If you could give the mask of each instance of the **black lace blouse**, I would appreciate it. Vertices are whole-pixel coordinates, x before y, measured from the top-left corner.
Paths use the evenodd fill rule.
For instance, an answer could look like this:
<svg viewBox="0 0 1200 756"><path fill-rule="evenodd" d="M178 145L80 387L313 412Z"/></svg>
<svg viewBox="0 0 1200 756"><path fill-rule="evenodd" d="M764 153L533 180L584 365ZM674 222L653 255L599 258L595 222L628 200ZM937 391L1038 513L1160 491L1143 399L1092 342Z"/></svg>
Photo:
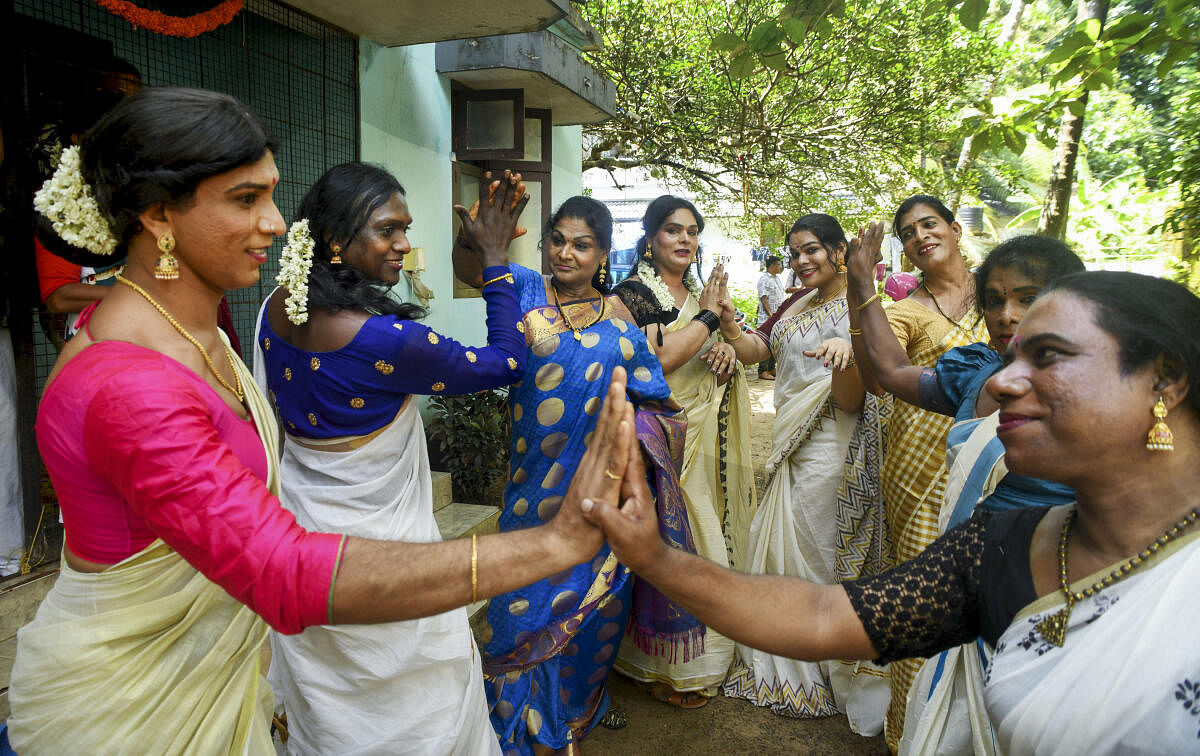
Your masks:
<svg viewBox="0 0 1200 756"><path fill-rule="evenodd" d="M875 576L847 582L843 585L879 656L879 664L910 657L930 657L941 651L971 641L981 635L993 647L1021 608L1036 599L1029 559L1033 531L1049 508L1035 507L996 511L980 506L969 520L950 530L917 557Z"/></svg>
<svg viewBox="0 0 1200 756"><path fill-rule="evenodd" d="M613 288L613 293L617 295L630 311L636 324L645 332L648 327L656 324L661 327L657 335L657 346L661 347L664 343L662 334L666 327L675 321L679 314L679 310L674 308L664 311L654 294L646 285L639 281L626 279Z"/></svg>

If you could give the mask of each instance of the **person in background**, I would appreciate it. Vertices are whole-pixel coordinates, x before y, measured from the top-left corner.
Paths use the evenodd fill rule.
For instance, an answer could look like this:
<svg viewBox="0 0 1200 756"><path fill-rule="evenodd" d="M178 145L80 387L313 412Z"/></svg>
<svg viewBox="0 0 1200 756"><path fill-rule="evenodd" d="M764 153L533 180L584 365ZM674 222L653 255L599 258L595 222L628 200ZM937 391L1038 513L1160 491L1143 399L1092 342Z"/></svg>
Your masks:
<svg viewBox="0 0 1200 756"><path fill-rule="evenodd" d="M1084 270L1083 262L1060 240L1031 235L1012 238L992 249L974 274L978 308L983 314L990 341L956 347L943 354L932 368L912 365L895 338L883 312L873 307L856 314L872 368L882 388L906 403L956 419L947 436L946 464L948 475L944 501L939 510L939 529L941 533L967 520L978 505L984 504L996 510L1036 505L1053 506L1071 503L1075 492L1061 484L1022 476L1006 470L1004 450L996 432L999 422L996 401L983 390L985 382L1002 367L1001 353L1008 348L1021 322L1041 291L1059 277ZM982 687L985 653L976 642L943 652L923 665L907 702L904 731L899 747L900 753L959 752L991 753L994 734L983 712ZM875 286L870 273L880 253L877 236L869 233L848 260L850 281L863 295Z"/></svg>
<svg viewBox="0 0 1200 756"><path fill-rule="evenodd" d="M781 257L772 255L765 259L764 271L757 281L756 288L758 295L758 303L757 326L761 328L775 313L785 298L784 290L779 278L783 269ZM775 380L775 360L773 355L758 363L758 374L760 379Z"/></svg>
<svg viewBox="0 0 1200 756"><path fill-rule="evenodd" d="M540 242L551 271L547 276L510 262L506 271L482 271L477 261L460 248L455 255L457 277L484 290L515 288L520 305L513 322L521 328L526 377L508 392L512 424L508 483L498 524L501 533L534 527L554 516L565 492L565 471L577 468L587 438L594 430L600 392L607 376L620 366L628 376L628 399L635 407L637 436L650 456L663 528L682 547L692 541L678 480L685 426L655 355L624 303L608 291L613 220L605 205L587 196L568 198L548 219ZM483 666L493 725L505 753L577 752L580 743L597 724L614 730L626 726L626 714L610 705L607 681L626 626L644 647L661 646L663 654L688 649L702 638L704 628L645 584L635 588L632 575L604 546L585 564L492 599L482 628ZM650 638L637 630L645 627L661 633Z"/></svg>

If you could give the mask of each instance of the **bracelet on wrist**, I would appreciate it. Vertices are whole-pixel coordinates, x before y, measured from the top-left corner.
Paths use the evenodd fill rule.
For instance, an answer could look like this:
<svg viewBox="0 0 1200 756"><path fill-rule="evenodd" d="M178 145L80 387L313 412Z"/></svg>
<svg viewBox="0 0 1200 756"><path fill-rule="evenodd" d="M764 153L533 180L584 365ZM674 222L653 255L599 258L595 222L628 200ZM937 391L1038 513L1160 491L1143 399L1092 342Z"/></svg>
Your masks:
<svg viewBox="0 0 1200 756"><path fill-rule="evenodd" d="M483 282L480 288L482 289L490 284L504 280L511 284L515 283L512 273L506 273Z"/></svg>
<svg viewBox="0 0 1200 756"><path fill-rule="evenodd" d="M726 343L732 344L738 341L744 337L744 333L740 327L737 330L737 334L734 338L726 337L725 338Z"/></svg>
<svg viewBox="0 0 1200 756"><path fill-rule="evenodd" d="M863 331L860 329L849 328L848 331L850 336L859 336L863 335Z"/></svg>
<svg viewBox="0 0 1200 756"><path fill-rule="evenodd" d="M710 334L714 333L720 326L720 319L718 315L712 311L707 309L702 309L694 316L693 320L700 322L708 328Z"/></svg>
<svg viewBox="0 0 1200 756"><path fill-rule="evenodd" d="M879 294L877 293L872 296L863 302L857 307L857 311L862 311L871 304L879 299Z"/></svg>

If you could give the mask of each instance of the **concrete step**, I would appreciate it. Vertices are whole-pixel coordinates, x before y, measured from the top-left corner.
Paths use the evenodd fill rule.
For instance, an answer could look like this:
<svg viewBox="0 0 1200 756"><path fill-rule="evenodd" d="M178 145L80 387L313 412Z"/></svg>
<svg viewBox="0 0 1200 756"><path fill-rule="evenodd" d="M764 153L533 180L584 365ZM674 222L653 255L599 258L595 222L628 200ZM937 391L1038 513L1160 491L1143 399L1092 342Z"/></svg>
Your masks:
<svg viewBox="0 0 1200 756"><path fill-rule="evenodd" d="M436 512L448 506L452 503L452 477L450 473L438 471L432 471L433 495L433 509Z"/></svg>
<svg viewBox="0 0 1200 756"><path fill-rule="evenodd" d="M434 512L440 533L445 541L474 534L483 535L498 532L498 518L501 510L494 506L453 503Z"/></svg>

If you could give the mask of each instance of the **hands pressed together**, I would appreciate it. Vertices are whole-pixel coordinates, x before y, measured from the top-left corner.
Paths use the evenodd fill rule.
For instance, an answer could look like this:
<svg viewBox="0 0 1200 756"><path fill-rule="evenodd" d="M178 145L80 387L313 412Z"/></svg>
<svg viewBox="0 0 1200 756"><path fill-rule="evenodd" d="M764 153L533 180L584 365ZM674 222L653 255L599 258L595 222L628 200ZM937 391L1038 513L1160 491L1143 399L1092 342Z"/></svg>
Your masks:
<svg viewBox="0 0 1200 756"><path fill-rule="evenodd" d="M615 367L606 397L586 452L579 463L559 511L549 524L553 538L559 539L562 548L574 551L582 562L600 549L606 537L620 561L635 570L651 565L667 546L660 538L655 505L646 478L646 468L636 436L633 407L626 398L626 374L623 368Z"/></svg>

